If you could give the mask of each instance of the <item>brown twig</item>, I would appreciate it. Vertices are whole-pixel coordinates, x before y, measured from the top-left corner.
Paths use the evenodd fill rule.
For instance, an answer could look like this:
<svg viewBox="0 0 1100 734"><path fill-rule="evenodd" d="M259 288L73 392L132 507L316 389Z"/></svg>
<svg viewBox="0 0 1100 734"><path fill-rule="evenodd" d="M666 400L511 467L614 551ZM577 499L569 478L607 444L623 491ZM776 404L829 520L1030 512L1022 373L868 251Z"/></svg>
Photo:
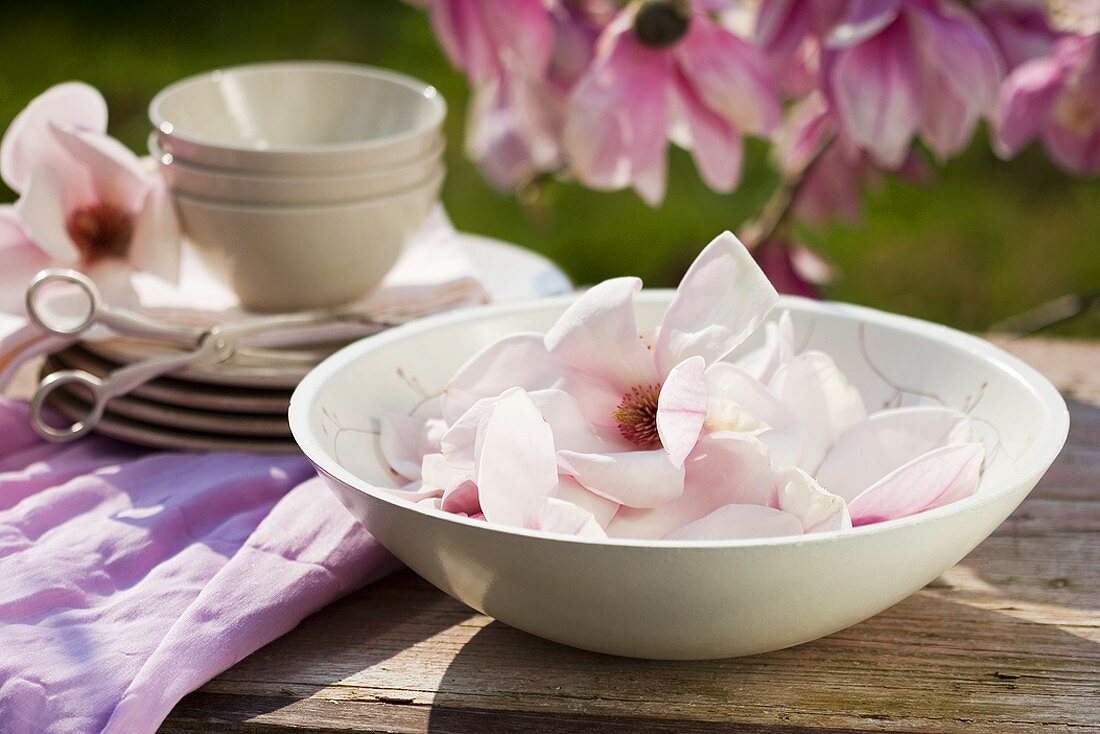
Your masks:
<svg viewBox="0 0 1100 734"><path fill-rule="evenodd" d="M810 169L823 155L835 138L835 134L829 134L823 138L818 147L803 166L797 171L783 173L775 190L762 209L760 215L743 226L741 230L741 238L747 248L751 250L770 239L788 219L795 199L806 179L806 175Z"/></svg>

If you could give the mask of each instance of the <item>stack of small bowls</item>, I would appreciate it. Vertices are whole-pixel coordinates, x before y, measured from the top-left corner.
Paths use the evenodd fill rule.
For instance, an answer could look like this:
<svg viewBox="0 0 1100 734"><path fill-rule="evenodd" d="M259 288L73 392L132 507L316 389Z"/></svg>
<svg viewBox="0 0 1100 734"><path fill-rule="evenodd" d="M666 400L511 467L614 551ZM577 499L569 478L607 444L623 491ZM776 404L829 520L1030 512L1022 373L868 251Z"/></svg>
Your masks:
<svg viewBox="0 0 1100 734"><path fill-rule="evenodd" d="M438 200L444 175L442 126L447 106L433 87L403 74L359 65L322 62L288 62L229 68L185 79L162 90L148 109L154 128L148 145L170 188L185 234L208 268L238 294L244 307L254 311L281 312L334 306L359 299L379 283Z"/></svg>

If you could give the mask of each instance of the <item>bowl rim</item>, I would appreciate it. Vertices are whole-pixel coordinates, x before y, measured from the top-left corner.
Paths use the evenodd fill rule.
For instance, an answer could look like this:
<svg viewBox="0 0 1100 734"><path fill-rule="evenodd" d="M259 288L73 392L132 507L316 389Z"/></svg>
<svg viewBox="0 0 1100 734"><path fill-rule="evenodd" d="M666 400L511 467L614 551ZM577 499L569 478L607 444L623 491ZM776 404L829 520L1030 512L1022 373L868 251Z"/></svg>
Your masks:
<svg viewBox="0 0 1100 734"><path fill-rule="evenodd" d="M300 154L328 156L332 154L374 151L415 138L440 127L447 113L446 101L435 87L410 75L385 68L350 62L323 60L296 60L264 62L222 67L188 76L169 84L154 95L147 108L147 114L155 131L169 138L220 152L264 156L296 155ZM189 87L217 80L227 73L261 73L284 69L343 73L386 81L407 89L431 105L431 112L426 119L410 129L358 141L342 143L283 146L260 149L229 144L228 141L182 131L162 114L161 107L169 97Z"/></svg>
<svg viewBox="0 0 1100 734"><path fill-rule="evenodd" d="M154 129L147 138L147 147L150 155L159 167L179 170L187 174L262 185L274 183L300 185L308 185L319 182L350 182L360 179L391 176L415 167L445 161L446 141L442 136L425 152L414 158L406 159L384 166L373 166L351 171L337 171L330 174L317 173L304 175L254 171L243 169L227 168L198 164L164 151L159 145L158 134Z"/></svg>
<svg viewBox="0 0 1100 734"><path fill-rule="evenodd" d="M809 313L826 313L916 333L982 357L1025 386L1036 398L1046 418L1046 424L1036 432L1034 451L1007 477L962 500L901 518L843 530L769 538L716 540L681 540L579 537L493 524L422 506L374 488L342 467L322 447L310 429L310 409L328 380L356 360L389 344L460 323L482 320L560 305L563 309L581 294L575 293L511 304L486 305L428 317L352 343L326 358L307 374L292 393L288 415L293 438L319 473L376 499L401 508L487 532L497 532L537 540L549 540L589 545L655 549L714 549L789 546L837 542L928 523L989 504L1023 484L1039 481L1056 459L1068 437L1069 415L1065 400L1051 382L1036 369L985 340L947 326L863 306L833 301L817 301L795 296L781 295L775 310L790 308ZM674 293L673 289L644 289L635 296L635 303L670 303Z"/></svg>
<svg viewBox="0 0 1100 734"><path fill-rule="evenodd" d="M439 188L445 180L447 171L445 166L441 161L436 169L426 178L405 188L375 196L320 203L273 203L243 202L221 199L212 199L171 190L171 197L186 204L224 212L243 211L250 213L298 212L317 212L372 207L390 202L396 199Z"/></svg>

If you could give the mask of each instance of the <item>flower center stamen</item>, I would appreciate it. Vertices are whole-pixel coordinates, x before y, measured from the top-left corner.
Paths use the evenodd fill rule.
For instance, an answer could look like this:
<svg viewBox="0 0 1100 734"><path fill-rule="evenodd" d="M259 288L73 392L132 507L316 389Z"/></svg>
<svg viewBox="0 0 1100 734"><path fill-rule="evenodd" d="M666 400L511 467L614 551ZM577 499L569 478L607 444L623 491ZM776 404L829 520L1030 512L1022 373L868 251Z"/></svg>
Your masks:
<svg viewBox="0 0 1100 734"><path fill-rule="evenodd" d="M67 231L80 253L82 263L93 263L102 259L114 257L121 258L125 257L129 248L133 232L132 216L127 212L113 205L105 203L97 203L74 210L67 220Z"/></svg>
<svg viewBox="0 0 1100 734"><path fill-rule="evenodd" d="M656 421L660 384L635 387L622 397L612 415L623 438L640 447L649 448L660 444Z"/></svg>
<svg viewBox="0 0 1100 734"><path fill-rule="evenodd" d="M634 19L634 32L639 41L651 48L667 48L674 45L685 36L691 21L691 10L687 0L640 0Z"/></svg>

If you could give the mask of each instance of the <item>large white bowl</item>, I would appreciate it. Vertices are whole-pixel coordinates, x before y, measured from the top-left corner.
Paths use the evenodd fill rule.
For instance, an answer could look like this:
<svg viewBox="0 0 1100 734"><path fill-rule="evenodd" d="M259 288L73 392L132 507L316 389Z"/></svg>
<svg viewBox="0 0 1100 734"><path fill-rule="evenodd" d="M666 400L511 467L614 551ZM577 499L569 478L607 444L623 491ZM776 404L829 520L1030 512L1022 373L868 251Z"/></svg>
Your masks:
<svg viewBox="0 0 1100 734"><path fill-rule="evenodd" d="M192 165L162 151L156 141L156 134L151 134L148 143L149 151L158 163L160 172L172 191L180 194L239 203L298 205L336 203L386 195L407 189L439 175L444 169L443 157L444 143L442 139L426 154L409 162L381 168L319 176L290 176L274 174L241 173L229 170Z"/></svg>
<svg viewBox="0 0 1100 734"><path fill-rule="evenodd" d="M482 308L424 320L353 344L324 361L301 382L291 401L290 422L295 439L348 509L397 557L440 589L472 607L519 629L579 648L626 656L669 659L707 659L760 653L812 640L862 621L912 594L958 561L986 537L1018 506L1052 463L1066 439L1069 415L1058 391L1034 369L980 339L937 325L859 307L784 297L781 306L791 310L799 341L832 354L872 406L880 406L902 393L904 403L920 402L919 395L934 395L948 405L966 408L987 429L991 460L978 493L962 501L910 517L839 532L751 541L658 541L567 538L502 527L422 508L369 487L368 480L388 478L374 445L370 418L385 410L408 411L424 398L420 390L439 390L463 361L495 338L517 331L546 330L573 298L565 297L524 304ZM655 326L671 298L671 291L646 291L638 298L639 327ZM760 343L759 332L745 347Z"/></svg>
<svg viewBox="0 0 1100 734"><path fill-rule="evenodd" d="M309 175L387 166L421 157L437 144L447 107L434 87L408 76L383 69L347 63L327 62L281 62L228 68L186 78L160 91L150 103L149 113L161 150L193 164L238 170Z"/></svg>
<svg viewBox="0 0 1100 734"><path fill-rule="evenodd" d="M182 228L201 259L213 275L230 287L247 309L260 312L286 312L341 305L363 296L378 284L396 262L410 237L423 225L438 199L443 177L441 173L421 184L396 194L331 205L300 206L278 205L253 205L215 201L173 193Z"/></svg>

